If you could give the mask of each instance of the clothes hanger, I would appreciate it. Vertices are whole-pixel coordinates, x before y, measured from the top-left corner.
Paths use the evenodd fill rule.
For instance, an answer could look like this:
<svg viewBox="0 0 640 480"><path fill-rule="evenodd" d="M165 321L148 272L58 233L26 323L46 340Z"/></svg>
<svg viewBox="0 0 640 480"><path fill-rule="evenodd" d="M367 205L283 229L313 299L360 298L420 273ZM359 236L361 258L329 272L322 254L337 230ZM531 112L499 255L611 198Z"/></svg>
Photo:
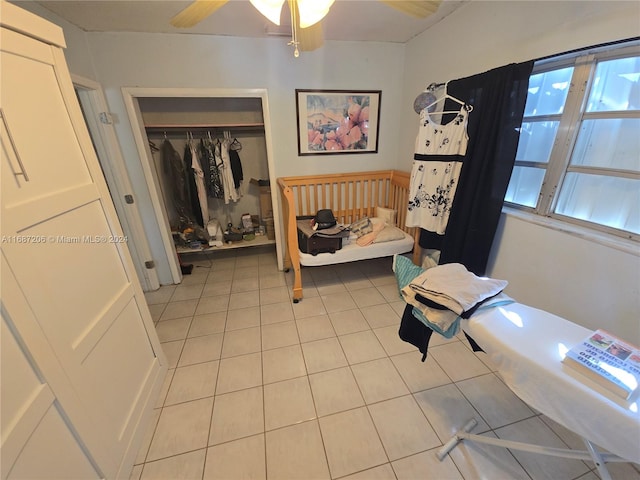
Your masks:
<svg viewBox="0 0 640 480"><path fill-rule="evenodd" d="M234 136L234 138L230 145L230 149L237 150L235 151L239 151L242 149L242 145Z"/></svg>
<svg viewBox="0 0 640 480"><path fill-rule="evenodd" d="M469 105L465 102L457 98L452 96L447 93L446 94L425 107L429 113L430 108L443 101L449 99L459 104L464 107L467 112L471 112L473 110L473 106ZM459 113L459 111L441 111L443 112L436 112L441 115L455 113ZM446 93L449 81L444 84L445 91Z"/></svg>

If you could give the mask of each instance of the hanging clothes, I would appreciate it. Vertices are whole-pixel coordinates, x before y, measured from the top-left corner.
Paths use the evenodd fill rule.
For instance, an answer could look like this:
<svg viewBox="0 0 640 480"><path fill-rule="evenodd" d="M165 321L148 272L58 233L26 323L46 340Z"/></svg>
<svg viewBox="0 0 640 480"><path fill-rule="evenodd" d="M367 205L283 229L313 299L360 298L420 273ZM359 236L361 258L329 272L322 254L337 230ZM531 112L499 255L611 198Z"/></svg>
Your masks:
<svg viewBox="0 0 640 480"><path fill-rule="evenodd" d="M194 222L195 216L191 207L189 191L189 186L187 181L188 171L182 159L169 140L165 139L162 145L161 149L164 168L170 173L171 183L171 200L181 223L186 224Z"/></svg>
<svg viewBox="0 0 640 480"><path fill-rule="evenodd" d="M526 102L529 82L534 60L521 63L506 65L489 71L449 82L448 90L451 95L464 99L473 105L473 114L469 117L468 133L470 137L454 206L452 210L446 233L442 239L440 263L460 263L479 276L485 275L495 234L502 214L502 208L517 152L521 124ZM422 248L434 248L431 232L421 232L419 243Z"/></svg>
<svg viewBox="0 0 640 480"><path fill-rule="evenodd" d="M192 166L196 188L199 206L201 211L202 223L203 228L209 221L209 215L208 202L204 177L204 172L201 165L197 149L193 141L189 141L188 144L191 151L192 162Z"/></svg>
<svg viewBox="0 0 640 480"><path fill-rule="evenodd" d="M467 128L469 109L463 104L453 120L445 124L437 124L431 117L427 107L420 112L420 126L416 141L414 159L412 168L406 226L417 227L443 235L446 229L457 186L468 141Z"/></svg>
<svg viewBox="0 0 640 480"><path fill-rule="evenodd" d="M208 193L210 189L211 176L210 171L210 165L204 149L203 148L204 142L204 138L201 138L196 147L197 154L200 162L200 165L203 171L204 179L205 191Z"/></svg>
<svg viewBox="0 0 640 480"><path fill-rule="evenodd" d="M224 194L221 176L214 152L214 144L210 137L209 138L201 140L201 158L204 170L204 163L208 164L209 170L209 181L207 184L207 192L209 197L220 199L224 199Z"/></svg>
<svg viewBox="0 0 640 480"><path fill-rule="evenodd" d="M224 199L226 205L231 201L237 202L240 198L236 189L232 172L229 152L229 148L231 143L231 139L225 135L223 139L216 147L216 155L220 155L222 162L222 174L224 193Z"/></svg>
<svg viewBox="0 0 640 480"><path fill-rule="evenodd" d="M234 180L234 185L236 189L240 189L241 185L243 181L243 173L241 161L238 152L242 149L242 145L240 143L237 139L233 139L230 143L229 147L229 151L231 168ZM230 139L230 133L226 132L229 137Z"/></svg>
<svg viewBox="0 0 640 480"><path fill-rule="evenodd" d="M198 224L204 228L204 221L202 217L202 211L198 194L193 167L193 156L190 142L187 142L185 146L183 162L184 160L189 197L188 197L195 220Z"/></svg>

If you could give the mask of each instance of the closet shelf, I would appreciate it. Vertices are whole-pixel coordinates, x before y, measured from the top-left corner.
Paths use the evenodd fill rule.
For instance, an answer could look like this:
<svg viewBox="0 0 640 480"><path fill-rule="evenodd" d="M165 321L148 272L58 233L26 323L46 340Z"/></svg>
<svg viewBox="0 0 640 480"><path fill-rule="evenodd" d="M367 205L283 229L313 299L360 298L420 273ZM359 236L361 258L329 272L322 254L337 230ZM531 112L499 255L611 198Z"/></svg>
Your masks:
<svg viewBox="0 0 640 480"><path fill-rule="evenodd" d="M222 124L155 124L145 125L145 130L148 132L157 132L171 130L179 130L183 131L190 130L201 130L224 129L244 129L248 130L259 129L264 129L264 123L260 122L254 123L244 123Z"/></svg>
<svg viewBox="0 0 640 480"><path fill-rule="evenodd" d="M178 254L196 254L219 251L241 248L270 245L275 245L276 241L268 238L265 234L261 236L256 236L254 240L229 243L226 243L219 247L212 246L210 247L191 248L179 246L176 246L176 250Z"/></svg>

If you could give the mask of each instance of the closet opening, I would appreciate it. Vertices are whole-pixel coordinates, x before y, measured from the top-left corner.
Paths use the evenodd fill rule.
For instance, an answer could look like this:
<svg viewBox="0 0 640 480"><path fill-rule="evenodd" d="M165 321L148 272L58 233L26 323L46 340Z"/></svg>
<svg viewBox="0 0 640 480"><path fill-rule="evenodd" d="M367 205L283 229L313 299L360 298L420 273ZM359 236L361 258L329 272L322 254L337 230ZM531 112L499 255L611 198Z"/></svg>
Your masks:
<svg viewBox="0 0 640 480"><path fill-rule="evenodd" d="M276 252L279 269L283 268L280 234L273 226L279 224L279 209L276 201L267 95L265 90L234 90L146 89L130 88L123 91L153 210L162 238L164 258L172 273L172 283L181 283L180 254L204 253L215 262L215 253L232 249L272 245Z"/></svg>

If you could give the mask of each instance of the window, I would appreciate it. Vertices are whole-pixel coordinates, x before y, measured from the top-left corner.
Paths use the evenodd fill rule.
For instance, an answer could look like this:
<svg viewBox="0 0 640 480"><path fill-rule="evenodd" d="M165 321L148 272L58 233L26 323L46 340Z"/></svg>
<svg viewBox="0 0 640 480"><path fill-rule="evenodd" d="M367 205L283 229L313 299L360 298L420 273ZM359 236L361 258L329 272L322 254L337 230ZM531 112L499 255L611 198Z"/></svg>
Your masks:
<svg viewBox="0 0 640 480"><path fill-rule="evenodd" d="M515 164L505 198L506 204L547 216L633 239L640 240L640 42L538 62L530 78L528 94Z"/></svg>

